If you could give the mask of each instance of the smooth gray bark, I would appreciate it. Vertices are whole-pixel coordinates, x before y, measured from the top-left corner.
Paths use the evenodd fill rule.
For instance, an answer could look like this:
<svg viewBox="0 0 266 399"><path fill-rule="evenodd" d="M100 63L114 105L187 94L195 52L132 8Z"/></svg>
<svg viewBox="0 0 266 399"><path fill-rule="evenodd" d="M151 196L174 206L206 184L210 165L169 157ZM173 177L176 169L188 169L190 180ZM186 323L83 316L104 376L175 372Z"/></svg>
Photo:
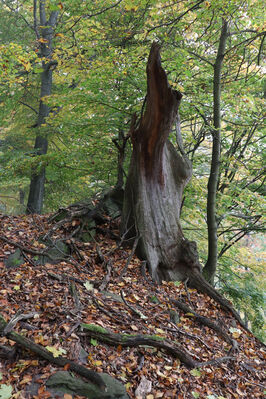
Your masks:
<svg viewBox="0 0 266 399"><path fill-rule="evenodd" d="M52 80L53 68L57 65L52 59L53 48L52 50L52 41L54 33L54 29L56 25L58 16L58 11L51 12L49 20L47 20L45 7L46 3L46 0L39 0L40 26L44 27L38 29L36 7L37 9L37 1L35 0L34 3L34 27L37 38L41 38L40 47L40 56L43 60L42 63L43 71L41 75L41 84L39 108L38 116L36 126L37 132L35 142L34 151L36 156L46 155L48 148L48 141L46 135L41 134L41 127L45 122L46 117L49 115L50 109L43 99L52 94ZM28 214L33 213L41 213L43 204L45 181L45 166L41 165L39 166L41 167L32 169L30 188L26 211Z"/></svg>
<svg viewBox="0 0 266 399"><path fill-rule="evenodd" d="M207 212L208 240L208 258L203 271L205 277L209 282L213 283L214 278L217 266L218 252L217 226L216 213L216 197L220 166L221 138L221 83L222 67L228 34L228 25L227 21L223 20L223 24L219 41L219 45L217 55L214 66L213 89L213 122L214 128L212 132L213 141L212 148L212 153L211 168L208 183Z"/></svg>

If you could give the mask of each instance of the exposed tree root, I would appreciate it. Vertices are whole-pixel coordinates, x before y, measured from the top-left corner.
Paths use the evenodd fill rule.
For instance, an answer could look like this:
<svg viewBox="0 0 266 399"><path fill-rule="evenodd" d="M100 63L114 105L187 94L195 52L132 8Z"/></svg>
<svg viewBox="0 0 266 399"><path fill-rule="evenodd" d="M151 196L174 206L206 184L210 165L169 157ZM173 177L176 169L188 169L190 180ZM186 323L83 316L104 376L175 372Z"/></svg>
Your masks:
<svg viewBox="0 0 266 399"><path fill-rule="evenodd" d="M173 299L171 299L171 302L185 313L190 313L194 315L194 320L198 322L203 325L204 325L208 327L214 331L224 339L228 344L232 345L232 348L236 349L237 345L235 341L222 329L219 325L208 318L200 315L193 310L183 302Z"/></svg>
<svg viewBox="0 0 266 399"><path fill-rule="evenodd" d="M43 347L17 333L13 331L9 331L4 335L9 339L15 342L21 346L33 352L39 356L58 366L63 367L68 365L69 369L75 372L81 376L85 378L102 389L104 389L105 385L99 374L80 365L66 358L59 356L54 358L53 354ZM8 323L7 324L5 320L0 313L0 334L3 334Z"/></svg>
<svg viewBox="0 0 266 399"><path fill-rule="evenodd" d="M197 361L195 361L189 353L179 345L161 337L156 335L141 335L143 334L133 335L114 333L94 325L80 324L84 328L87 336L91 337L110 345L115 346L121 345L123 347L137 347L143 345L154 347L164 351L173 357L177 358L189 368L195 368L197 365Z"/></svg>
<svg viewBox="0 0 266 399"><path fill-rule="evenodd" d="M80 220L82 224L86 224L89 220L93 220L98 225L104 224L107 220L104 214L109 213L110 202L118 209L121 211L122 207L123 189L118 187L111 190L107 193L94 205L90 202L82 202L74 204L64 208L60 208L54 215L51 215L50 222L57 221L46 235L46 239L50 235L57 229L61 227L67 223L69 223L76 219Z"/></svg>
<svg viewBox="0 0 266 399"><path fill-rule="evenodd" d="M154 335L145 335L141 334L133 335L114 333L107 330L101 327L95 325L87 324L81 324L82 328L85 329L85 334L90 337L98 340L107 344L115 346L121 345L123 347L137 347L142 345L154 347L164 351L168 354L175 358L178 358L183 364L189 368L201 367L205 365L221 363L229 360L233 360L234 358L230 356L225 357L218 359L214 359L208 362L199 362L193 359L192 355L186 350L180 346L177 342L173 342L160 336Z"/></svg>
<svg viewBox="0 0 266 399"><path fill-rule="evenodd" d="M189 282L190 286L205 294L206 294L216 301L223 309L228 311L231 313L241 326L243 328L248 332L251 333L249 329L247 328L242 320L239 315L228 300L223 296L208 283L200 273L196 272L194 272L189 278Z"/></svg>

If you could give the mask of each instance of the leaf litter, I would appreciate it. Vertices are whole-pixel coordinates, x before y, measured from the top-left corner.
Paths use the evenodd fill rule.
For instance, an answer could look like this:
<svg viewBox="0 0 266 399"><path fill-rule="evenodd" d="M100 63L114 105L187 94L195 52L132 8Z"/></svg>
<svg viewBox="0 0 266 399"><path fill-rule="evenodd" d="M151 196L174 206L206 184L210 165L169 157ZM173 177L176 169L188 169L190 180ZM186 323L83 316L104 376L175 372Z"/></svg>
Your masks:
<svg viewBox="0 0 266 399"><path fill-rule="evenodd" d="M43 244L39 242L39 237L47 233L51 226L48 221L48 216L12 216L0 215L0 236L5 237L7 241L0 241L0 312L7 322L18 312L28 314L32 312L34 316L15 325L14 330L22 335L47 348L56 356L62 355L100 373L104 372L123 382L130 397L153 399L160 398L264 398L263 381L264 376L265 346L251 334L247 332L226 312L209 297L175 282L163 282L161 286L153 283L148 274L143 272L143 266L140 260L131 254L131 250L121 246L104 234L97 234L94 241L85 243L71 238L81 256L75 256L55 264L48 262L44 265L38 264L34 255L25 253L25 263L9 268L5 267L5 259L17 249L10 241L38 251L43 251ZM0 340L0 393L12 398L53 398L45 384L46 379L60 368L21 348L16 348L15 343L2 336ZM87 337L81 323L93 325L115 334L126 334L125 337L142 335L179 344L201 366L193 369L186 366L176 357L170 355L160 348L147 345L129 347L121 345L110 345L97 339ZM185 312L175 307L172 300L177 300L187 304L194 312L218 324L237 344L237 350L233 354L230 344L209 327L198 322L193 312ZM73 226L69 226L53 231L53 239L67 238ZM2 347L15 348L8 357L1 356ZM118 227L115 222L109 222L108 228L118 235ZM171 312L177 312L176 322L171 321ZM129 256L133 257L124 273ZM145 381L148 389L140 390ZM99 262L99 250L103 258ZM142 396L136 396L140 391ZM37 393L32 388L33 384Z"/></svg>

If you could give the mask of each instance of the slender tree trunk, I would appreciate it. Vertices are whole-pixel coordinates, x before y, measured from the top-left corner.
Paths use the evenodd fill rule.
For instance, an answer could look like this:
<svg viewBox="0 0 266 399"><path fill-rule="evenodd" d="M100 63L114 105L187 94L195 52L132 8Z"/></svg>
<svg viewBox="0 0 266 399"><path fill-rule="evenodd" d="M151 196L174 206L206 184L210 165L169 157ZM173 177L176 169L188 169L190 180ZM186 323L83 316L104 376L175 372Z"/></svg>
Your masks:
<svg viewBox="0 0 266 399"><path fill-rule="evenodd" d="M118 138L112 140L116 147L118 151L117 164L117 179L115 187L115 189L119 190L123 188L124 182L124 168L123 168L126 155L126 147L127 141L129 137L125 135L123 131L119 130L118 134Z"/></svg>
<svg viewBox="0 0 266 399"><path fill-rule="evenodd" d="M134 240L136 236L139 238L137 251L140 256L148 261L151 273L155 280L178 280L186 278L195 270L200 271L200 267L197 254L196 244L185 239L179 221L183 192L185 186L191 178L192 170L189 160L182 152L178 153L168 139L170 133L177 114L182 94L170 88L165 71L161 65L158 44L152 44L147 67L147 99L145 112L138 123L132 123L129 133L133 144L133 150L125 192L122 220L122 232L130 239ZM177 129L179 137L181 131Z"/></svg>
<svg viewBox="0 0 266 399"><path fill-rule="evenodd" d="M216 197L219 174L220 166L221 138L221 83L222 67L228 32L228 25L227 21L223 20L223 24L219 41L219 45L217 55L214 66L213 91L213 122L214 128L212 134L213 139L211 168L208 183L207 214L208 238L208 258L205 266L203 272L206 279L213 284L217 265L218 253L217 225L216 214Z"/></svg>
<svg viewBox="0 0 266 399"><path fill-rule="evenodd" d="M41 84L39 110L36 128L38 131L36 135L34 150L36 156L46 155L48 148L48 141L46 135L42 134L41 130L47 116L49 115L50 109L43 99L52 94L52 80L53 68L57 65L52 59L52 41L55 27L58 15L58 11L52 11L49 20L46 19L46 9L45 11L46 0L39 0L40 21L41 29L40 27L41 35L38 31L36 11L36 1L34 1L34 27L36 32L37 38L39 38L41 48L40 55L43 60L42 63L43 71L41 75ZM38 168L34 167L32 173L29 194L26 211L28 214L33 213L41 213L43 204L45 181L45 166L40 164Z"/></svg>

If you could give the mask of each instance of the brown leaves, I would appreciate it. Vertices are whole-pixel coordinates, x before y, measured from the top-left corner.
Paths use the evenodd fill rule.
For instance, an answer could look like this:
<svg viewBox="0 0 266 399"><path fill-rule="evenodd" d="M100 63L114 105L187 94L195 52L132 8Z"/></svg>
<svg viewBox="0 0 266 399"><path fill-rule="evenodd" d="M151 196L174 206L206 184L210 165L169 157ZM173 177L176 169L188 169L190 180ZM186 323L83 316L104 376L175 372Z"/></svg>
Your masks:
<svg viewBox="0 0 266 399"><path fill-rule="evenodd" d="M147 399L166 398L215 397L238 398L263 398L262 379L262 366L265 354L263 348L253 336L249 336L241 327L232 325L232 317L219 309L212 300L194 290L189 291L190 300L195 312L223 325L227 333L238 342L239 350L233 360L222 363L203 366L198 371L188 370L180 362L163 351L152 347L127 348L120 346L112 347L97 340L97 346L86 340L80 328L80 323L94 324L118 333L155 335L176 342L189 352L195 360L205 362L227 356L230 345L209 328L200 324L192 314L176 309L168 298L178 299L190 306L184 286L165 282L160 286L153 285L149 277L145 278L141 275L140 262L135 256L131 261L125 275L120 282L120 273L124 268L130 253L123 248L116 249L115 242L101 234L95 237L104 259L111 260L110 280L109 284L102 293L99 289L107 272L103 264L96 262L97 252L95 243L74 242L85 260L75 259L54 265L47 263L44 267L35 262L34 255L29 254L23 265L7 270L3 262L10 253L14 253L15 247L5 242L0 242L0 311L7 321L20 309L25 313L38 311L40 317L18 322L15 330L45 347L50 347L70 358L79 360L89 368L101 372L105 372L123 381L132 397L142 381L150 381L151 387L145 393ZM19 351L15 359L1 359L0 370L2 377L0 384L12 385L15 398L22 398L33 382L38 385L37 394L31 398L50 398L51 394L45 387L45 381L56 369L28 352ZM11 217L1 216L0 234L15 242L42 251L42 244L38 242L39 235L47 233L49 226L45 217ZM179 318L174 327L170 317L170 310L178 312ZM14 347L14 343L1 336L0 346ZM77 307L70 288L73 281L79 302ZM53 233L57 238L69 233L58 230ZM120 297L122 288L125 301ZM93 288L88 291L84 284ZM66 393L63 399L70 399Z"/></svg>

